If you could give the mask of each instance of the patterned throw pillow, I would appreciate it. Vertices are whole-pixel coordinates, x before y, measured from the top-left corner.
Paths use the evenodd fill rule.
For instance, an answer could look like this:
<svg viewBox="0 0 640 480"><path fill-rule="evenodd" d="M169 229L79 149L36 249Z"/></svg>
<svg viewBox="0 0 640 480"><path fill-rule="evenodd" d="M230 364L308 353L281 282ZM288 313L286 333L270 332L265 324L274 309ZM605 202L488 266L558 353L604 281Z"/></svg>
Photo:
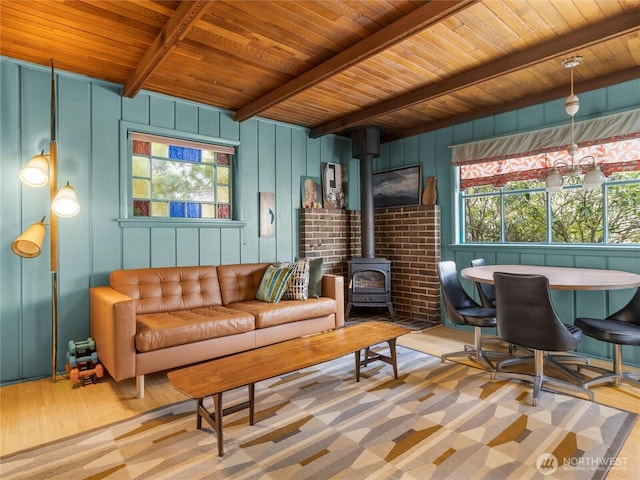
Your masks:
<svg viewBox="0 0 640 480"><path fill-rule="evenodd" d="M309 276L309 258L304 258L292 263L280 265L283 266L290 266L292 274L290 282L282 298L285 300L308 300Z"/></svg>
<svg viewBox="0 0 640 480"><path fill-rule="evenodd" d="M291 277L291 268L287 267L275 267L270 264L265 272L256 293L256 299L262 301L273 303L279 302L287 287Z"/></svg>

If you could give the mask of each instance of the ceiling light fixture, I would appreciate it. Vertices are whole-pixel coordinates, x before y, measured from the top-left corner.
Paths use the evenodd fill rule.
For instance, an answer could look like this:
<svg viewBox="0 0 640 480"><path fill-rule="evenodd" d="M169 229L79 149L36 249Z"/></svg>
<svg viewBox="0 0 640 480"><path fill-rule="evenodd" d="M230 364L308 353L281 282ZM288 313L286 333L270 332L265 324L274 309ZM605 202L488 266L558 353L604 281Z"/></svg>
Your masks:
<svg viewBox="0 0 640 480"><path fill-rule="evenodd" d="M582 164L588 165L587 172L582 180L582 185L585 189L590 190L599 187L603 183L605 178L598 165L595 157L588 155L577 160L576 157L578 150L578 146L575 142L574 133L574 117L579 109L579 99L574 93L574 78L573 71L581 62L583 57L579 56L575 56L561 60L563 66L570 69L571 75L571 91L565 102L565 111L571 117L570 132L570 143L567 150L571 160L558 159L554 162L549 174L545 180L545 187L548 192L556 192L561 190L564 182L563 176L572 177L579 177L582 173ZM563 172L562 174L559 167L563 167Z"/></svg>

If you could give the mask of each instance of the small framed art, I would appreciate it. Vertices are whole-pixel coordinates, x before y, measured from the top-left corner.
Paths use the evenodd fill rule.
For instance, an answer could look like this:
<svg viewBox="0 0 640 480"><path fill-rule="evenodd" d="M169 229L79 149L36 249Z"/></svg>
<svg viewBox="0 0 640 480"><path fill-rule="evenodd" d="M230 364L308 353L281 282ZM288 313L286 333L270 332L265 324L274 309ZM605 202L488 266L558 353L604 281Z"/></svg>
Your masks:
<svg viewBox="0 0 640 480"><path fill-rule="evenodd" d="M320 179L316 177L301 176L302 208L323 208L322 199L322 193L320 183Z"/></svg>

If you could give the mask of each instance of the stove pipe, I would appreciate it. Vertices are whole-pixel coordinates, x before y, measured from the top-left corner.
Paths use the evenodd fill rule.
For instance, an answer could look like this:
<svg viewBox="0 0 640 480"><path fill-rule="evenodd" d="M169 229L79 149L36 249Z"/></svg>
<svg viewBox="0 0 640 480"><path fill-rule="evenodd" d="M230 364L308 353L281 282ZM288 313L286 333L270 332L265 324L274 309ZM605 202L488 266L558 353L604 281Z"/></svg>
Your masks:
<svg viewBox="0 0 640 480"><path fill-rule="evenodd" d="M375 258L374 210L372 172L373 174L373 159L380 155L380 130L374 127L361 127L351 131L352 149L352 157L360 160L361 213L362 258Z"/></svg>

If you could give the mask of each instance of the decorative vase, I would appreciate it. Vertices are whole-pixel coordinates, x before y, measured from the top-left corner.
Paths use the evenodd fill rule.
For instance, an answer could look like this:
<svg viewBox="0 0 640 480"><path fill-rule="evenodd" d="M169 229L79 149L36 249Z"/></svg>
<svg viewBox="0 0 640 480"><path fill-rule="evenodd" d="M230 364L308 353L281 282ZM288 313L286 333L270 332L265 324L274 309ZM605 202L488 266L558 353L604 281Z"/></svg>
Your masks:
<svg viewBox="0 0 640 480"><path fill-rule="evenodd" d="M423 193L422 197L422 201L423 205L435 205L437 200L437 177L433 176L426 177L426 187Z"/></svg>

